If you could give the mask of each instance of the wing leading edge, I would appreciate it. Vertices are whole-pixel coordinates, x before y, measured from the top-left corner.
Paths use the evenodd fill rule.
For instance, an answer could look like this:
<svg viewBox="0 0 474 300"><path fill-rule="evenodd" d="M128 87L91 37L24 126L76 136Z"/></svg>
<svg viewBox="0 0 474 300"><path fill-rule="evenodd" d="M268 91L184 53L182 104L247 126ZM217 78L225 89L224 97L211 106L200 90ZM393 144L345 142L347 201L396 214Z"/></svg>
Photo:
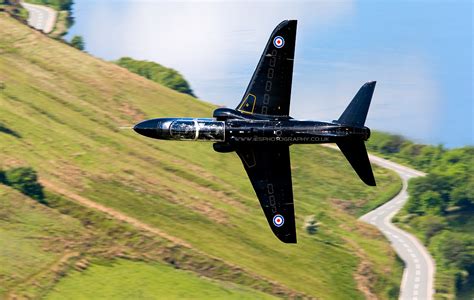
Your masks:
<svg viewBox="0 0 474 300"><path fill-rule="evenodd" d="M254 73L241 102L239 104L236 109L244 113L277 116L289 116L291 93L295 44L297 24L297 20L287 20L280 23L273 31L268 41Z"/></svg>
<svg viewBox="0 0 474 300"><path fill-rule="evenodd" d="M249 146L241 148L236 151L241 159L255 191L270 226L275 235L283 242L288 243L296 243L296 235L294 209L289 148L288 144L279 146L272 145L270 146Z"/></svg>

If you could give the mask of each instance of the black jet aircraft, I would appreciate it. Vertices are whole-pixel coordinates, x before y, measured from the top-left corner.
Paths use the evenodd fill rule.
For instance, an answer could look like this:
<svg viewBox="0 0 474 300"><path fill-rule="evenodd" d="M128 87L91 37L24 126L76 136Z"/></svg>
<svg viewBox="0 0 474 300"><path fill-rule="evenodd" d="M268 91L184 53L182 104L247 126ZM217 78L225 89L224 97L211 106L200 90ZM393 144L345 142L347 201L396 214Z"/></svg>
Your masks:
<svg viewBox="0 0 474 300"><path fill-rule="evenodd" d="M364 142L370 137L370 130L364 125L376 82L369 82L363 85L337 121L329 122L298 120L289 117L297 20L288 20L280 23L271 34L255 71L241 101L235 109L219 108L214 111L213 118L160 118L143 121L134 127L135 132L148 137L168 140L211 141L216 152L236 152L241 159L272 230L279 239L286 243L296 243L296 235L289 147L294 144L309 144L336 143L363 182L371 186L376 185Z"/></svg>

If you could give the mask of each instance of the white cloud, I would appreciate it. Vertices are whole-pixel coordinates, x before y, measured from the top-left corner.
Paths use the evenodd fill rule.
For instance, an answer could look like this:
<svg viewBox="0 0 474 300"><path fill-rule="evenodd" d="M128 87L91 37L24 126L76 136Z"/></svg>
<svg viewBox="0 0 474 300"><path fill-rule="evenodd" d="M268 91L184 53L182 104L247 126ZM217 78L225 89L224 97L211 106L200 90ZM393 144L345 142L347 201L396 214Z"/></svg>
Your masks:
<svg viewBox="0 0 474 300"><path fill-rule="evenodd" d="M297 1L287 2L261 1L244 2L224 1L189 1L185 2L165 1L107 1L107 3L93 4L87 16L87 24L77 24L86 28L86 40L88 50L96 55L110 59L122 56L131 56L135 58L152 60L176 69L183 73L190 82L197 95L208 101L230 105L238 102L248 82L270 33L279 22L286 19L297 19L301 22L298 35L310 34L317 27L328 27L334 20L350 13L352 9L352 1L340 2ZM77 5L80 10L82 4L80 1ZM78 22L82 21L79 16Z"/></svg>
<svg viewBox="0 0 474 300"><path fill-rule="evenodd" d="M438 103L438 91L429 66L420 57L408 57L402 53L365 49L366 53L358 53L352 49L339 49L340 57L334 54L335 49L314 48L318 39L340 23L351 19L355 13L353 1L294 1L290 2L256 1L249 2L195 1L180 2L166 1L77 1L77 23L73 31L77 29L85 36L88 51L100 57L111 59L126 56L155 61L178 70L188 79L199 97L211 102L232 107L239 102L270 33L276 24L285 19L299 19L292 103L291 111L294 117L328 120L337 119L364 81L374 80L378 81L367 124L373 128L396 132L409 133L409 137L428 139L438 115L434 110Z"/></svg>

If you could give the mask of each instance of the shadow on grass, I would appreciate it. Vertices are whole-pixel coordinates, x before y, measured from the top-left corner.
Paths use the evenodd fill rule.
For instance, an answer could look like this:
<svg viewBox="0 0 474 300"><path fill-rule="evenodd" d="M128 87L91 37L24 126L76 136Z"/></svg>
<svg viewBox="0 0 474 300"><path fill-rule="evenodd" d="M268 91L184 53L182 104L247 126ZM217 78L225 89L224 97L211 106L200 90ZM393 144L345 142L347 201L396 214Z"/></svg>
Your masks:
<svg viewBox="0 0 474 300"><path fill-rule="evenodd" d="M20 134L13 130L0 123L0 133L4 133L10 135L11 135L17 138L22 138Z"/></svg>

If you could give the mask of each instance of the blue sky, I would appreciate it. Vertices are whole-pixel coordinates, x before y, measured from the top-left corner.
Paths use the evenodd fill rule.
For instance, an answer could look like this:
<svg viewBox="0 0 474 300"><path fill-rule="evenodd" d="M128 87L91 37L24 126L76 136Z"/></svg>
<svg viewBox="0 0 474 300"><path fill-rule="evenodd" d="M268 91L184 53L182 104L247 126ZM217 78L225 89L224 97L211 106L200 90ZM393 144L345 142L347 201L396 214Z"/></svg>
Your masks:
<svg viewBox="0 0 474 300"><path fill-rule="evenodd" d="M125 56L155 61L178 70L189 80L196 94L204 100L233 108L240 100L271 31L282 19L298 19L298 28L291 113L294 118L332 120L337 118L364 82L374 80L378 81L366 125L372 128L402 134L421 143L444 144L449 147L474 144L474 119L472 71L473 1L295 1L281 2L265 1L241 2L197 1L177 2L171 1L75 0L74 13L76 22L69 35L79 34L85 37L87 51L96 56L109 60Z"/></svg>

